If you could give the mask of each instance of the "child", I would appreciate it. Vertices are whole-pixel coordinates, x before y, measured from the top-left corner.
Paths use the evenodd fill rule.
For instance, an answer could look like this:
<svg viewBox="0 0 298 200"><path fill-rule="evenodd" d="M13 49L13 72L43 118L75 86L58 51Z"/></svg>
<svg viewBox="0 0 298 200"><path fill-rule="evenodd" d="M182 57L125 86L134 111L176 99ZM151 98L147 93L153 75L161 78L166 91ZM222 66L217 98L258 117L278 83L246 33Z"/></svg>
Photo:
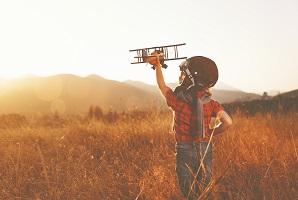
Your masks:
<svg viewBox="0 0 298 200"><path fill-rule="evenodd" d="M157 57L151 57L146 61L156 67L156 78L158 86L161 92L166 99L167 104L173 111L173 128L175 133L176 145L176 172L180 189L184 197L188 199L198 198L201 193L199 186L202 185L205 189L210 181L212 166L212 146L210 142L210 138L212 134L216 135L225 131L231 126L232 122L230 116L226 113L218 102L211 99L211 93L209 88L213 87L216 83L218 79L218 72L216 64L210 59L202 56L196 56L188 59L180 64L181 74L179 78L179 85L174 91L165 84L159 59L159 57L156 52L152 52ZM221 123L215 130L209 128L210 121L212 117L219 119Z"/></svg>

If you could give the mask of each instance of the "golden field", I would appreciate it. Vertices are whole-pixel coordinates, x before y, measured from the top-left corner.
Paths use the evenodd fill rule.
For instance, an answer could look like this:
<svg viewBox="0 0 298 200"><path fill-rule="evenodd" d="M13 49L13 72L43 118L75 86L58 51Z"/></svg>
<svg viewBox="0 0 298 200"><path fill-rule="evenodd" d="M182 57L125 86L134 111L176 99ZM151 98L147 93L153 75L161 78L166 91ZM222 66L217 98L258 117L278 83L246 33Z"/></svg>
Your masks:
<svg viewBox="0 0 298 200"><path fill-rule="evenodd" d="M181 199L181 195L177 184L175 172L175 145L174 136L171 130L172 113L168 110L161 110L153 109L149 111L134 111L129 114L114 114L112 118L91 119L84 116L36 116L26 117L16 114L4 115L0 116L0 199L148 199ZM224 133L213 138L213 178L206 192L210 199L298 199L298 149L298 112L290 112L286 114L278 113L260 113L250 116L239 113L232 114L233 122L232 127Z"/></svg>

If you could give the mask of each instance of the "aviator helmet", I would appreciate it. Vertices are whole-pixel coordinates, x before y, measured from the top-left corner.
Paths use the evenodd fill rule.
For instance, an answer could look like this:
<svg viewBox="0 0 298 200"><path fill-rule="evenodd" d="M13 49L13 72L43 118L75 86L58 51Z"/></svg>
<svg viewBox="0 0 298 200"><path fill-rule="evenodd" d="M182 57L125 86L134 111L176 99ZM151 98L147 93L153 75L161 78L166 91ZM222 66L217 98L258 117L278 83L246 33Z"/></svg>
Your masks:
<svg viewBox="0 0 298 200"><path fill-rule="evenodd" d="M218 79L218 70L216 65L214 61L206 57L200 56L196 56L189 58L182 62L179 66L180 67L180 71L184 72L186 77L184 79L181 85L185 84L189 84L185 82L190 81L191 81L192 85L190 85L190 87L196 85L201 85L208 88L213 87L216 83ZM188 80L185 80L187 76Z"/></svg>

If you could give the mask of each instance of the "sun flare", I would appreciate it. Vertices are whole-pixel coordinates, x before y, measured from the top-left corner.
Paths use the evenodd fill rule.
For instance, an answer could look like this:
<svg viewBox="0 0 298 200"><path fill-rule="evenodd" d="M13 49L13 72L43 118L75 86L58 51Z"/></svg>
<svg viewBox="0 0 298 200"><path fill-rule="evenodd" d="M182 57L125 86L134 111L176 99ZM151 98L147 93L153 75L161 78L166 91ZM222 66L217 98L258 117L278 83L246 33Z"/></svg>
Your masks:
<svg viewBox="0 0 298 200"><path fill-rule="evenodd" d="M28 74L30 73L25 73L21 70L17 70L14 68L10 68L12 69L1 69L0 72L0 78L9 79L19 78L27 74Z"/></svg>

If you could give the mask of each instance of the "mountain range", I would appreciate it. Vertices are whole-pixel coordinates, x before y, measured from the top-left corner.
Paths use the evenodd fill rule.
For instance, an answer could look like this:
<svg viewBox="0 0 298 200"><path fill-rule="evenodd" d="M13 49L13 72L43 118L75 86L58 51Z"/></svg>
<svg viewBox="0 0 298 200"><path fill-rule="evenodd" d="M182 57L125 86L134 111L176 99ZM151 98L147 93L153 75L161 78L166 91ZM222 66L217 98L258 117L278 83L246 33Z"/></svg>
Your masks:
<svg viewBox="0 0 298 200"><path fill-rule="evenodd" d="M39 77L32 75L16 79L0 79L0 114L7 113L51 113L86 114L91 106L98 106L104 111L115 110L120 112L125 110L139 108L137 109L149 108L156 105L160 106L165 105L165 101L156 85L149 85L142 82L128 80L123 82L105 79L97 75L92 75L85 77L81 77L69 74L60 74L55 76L43 77ZM225 103L232 102L236 100L249 100L258 99L262 96L252 93L247 93L232 87L226 85L219 89L212 89L213 98L221 103ZM174 83L167 83L173 89L178 85Z"/></svg>

